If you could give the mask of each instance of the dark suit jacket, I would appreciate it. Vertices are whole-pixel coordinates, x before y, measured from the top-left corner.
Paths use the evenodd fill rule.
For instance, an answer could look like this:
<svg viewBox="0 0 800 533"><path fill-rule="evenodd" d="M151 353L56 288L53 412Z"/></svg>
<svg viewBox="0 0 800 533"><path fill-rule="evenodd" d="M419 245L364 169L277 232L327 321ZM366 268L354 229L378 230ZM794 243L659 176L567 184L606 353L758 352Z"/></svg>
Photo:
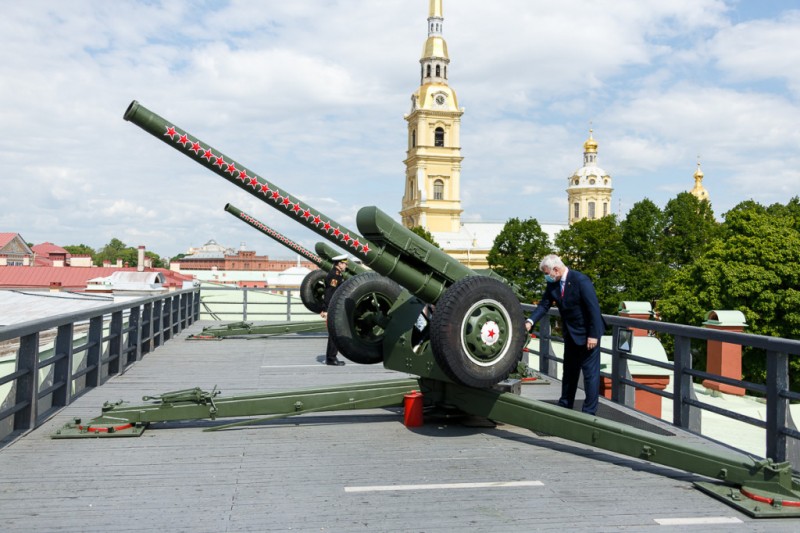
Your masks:
<svg viewBox="0 0 800 533"><path fill-rule="evenodd" d="M588 276L578 271L569 269L567 274L563 302L561 296L560 281L547 284L541 299L538 305L531 314L529 318L534 324L546 315L552 305L557 305L563 324L576 344L585 345L588 337L600 339L606 327L605 323L602 317L597 296L592 283Z"/></svg>

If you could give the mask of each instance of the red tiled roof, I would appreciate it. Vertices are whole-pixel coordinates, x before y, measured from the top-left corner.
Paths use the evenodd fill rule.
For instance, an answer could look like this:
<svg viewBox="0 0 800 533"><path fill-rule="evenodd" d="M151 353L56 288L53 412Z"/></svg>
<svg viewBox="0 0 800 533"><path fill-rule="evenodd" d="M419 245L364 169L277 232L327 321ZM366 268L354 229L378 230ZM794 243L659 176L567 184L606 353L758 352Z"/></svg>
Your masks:
<svg viewBox="0 0 800 533"><path fill-rule="evenodd" d="M41 267L19 266L0 267L0 289L49 288L52 281L60 283L63 290L81 290L86 288L88 280L96 278L106 277L117 271L138 271L135 267L127 268L105 267ZM194 277L180 274L170 270L158 268L160 269L145 269L147 272L162 272L166 279L165 287L181 287L184 281L190 281Z"/></svg>
<svg viewBox="0 0 800 533"><path fill-rule="evenodd" d="M30 248L38 255L48 256L52 254L64 255L68 256L69 252L63 248L49 242L41 243Z"/></svg>
<svg viewBox="0 0 800 533"><path fill-rule="evenodd" d="M11 242L14 238L14 237L18 235L17 233L4 233L0 232L0 248L1 248Z"/></svg>

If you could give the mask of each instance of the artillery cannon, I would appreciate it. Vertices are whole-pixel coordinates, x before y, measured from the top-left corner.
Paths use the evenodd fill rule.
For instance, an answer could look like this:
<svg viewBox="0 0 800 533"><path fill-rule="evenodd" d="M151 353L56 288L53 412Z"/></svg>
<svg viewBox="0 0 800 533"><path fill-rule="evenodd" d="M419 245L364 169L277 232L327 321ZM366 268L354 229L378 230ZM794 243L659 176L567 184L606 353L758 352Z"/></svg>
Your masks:
<svg viewBox="0 0 800 533"><path fill-rule="evenodd" d="M225 211L248 224L252 227L302 256L317 266L321 270L315 270L306 275L301 283L300 292L301 300L308 310L315 313L321 312L323 308L324 280L327 273L333 266L333 257L338 255L335 251L324 243L320 242L316 244L317 255L308 250L257 219L228 203L225 207ZM348 260L346 268L343 274L344 279L367 272L365 268L359 264Z"/></svg>
<svg viewBox="0 0 800 533"><path fill-rule="evenodd" d="M800 516L800 480L794 475L791 464L762 460L732 451L713 451L674 440L668 437L505 392L501 383L521 357L524 334L522 309L514 290L493 274L478 275L396 223L374 206L360 209L356 220L363 237L353 233L199 140L134 102L125 113L125 118L239 186L361 258L374 272L353 276L338 289L330 305L329 328L341 352L353 362L374 363L382 361L386 368L415 375L419 378L317 389L223 398L196 389L163 395L151 405L106 404L102 415L85 424L77 420L58 431L54 438L101 436L137 436L152 422L191 419L267 415L263 420L311 412L402 405L404 395L421 390L427 405L453 407L468 413L706 476L717 482L696 482L699 489L756 518ZM428 342L412 347L412 327L425 303L436 304ZM211 429L215 430L255 422L251 419Z"/></svg>
<svg viewBox="0 0 800 533"><path fill-rule="evenodd" d="M357 257L374 271L351 277L335 292L329 310L329 331L340 353L353 362L365 364L383 363L387 368L481 388L490 387L501 381L517 368L526 337L523 324L523 312L515 290L502 278L491 272L482 275L468 268L398 223L374 206L363 207L357 212L356 222L361 235L330 218L233 159L134 101L125 112L124 118L227 180ZM425 303L437 305L430 328L430 342L414 351L410 334Z"/></svg>

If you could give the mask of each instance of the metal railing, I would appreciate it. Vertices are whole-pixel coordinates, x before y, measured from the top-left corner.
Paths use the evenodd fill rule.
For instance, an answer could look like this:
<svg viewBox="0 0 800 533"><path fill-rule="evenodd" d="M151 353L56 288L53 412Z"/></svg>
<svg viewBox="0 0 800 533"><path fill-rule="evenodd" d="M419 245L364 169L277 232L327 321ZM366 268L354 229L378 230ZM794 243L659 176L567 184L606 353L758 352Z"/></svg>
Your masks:
<svg viewBox="0 0 800 533"><path fill-rule="evenodd" d="M0 373L0 440L37 427L58 410L68 405L92 388L100 386L114 375L124 373L129 366L198 320L199 314L200 293L198 289L188 289L100 307L79 312L59 315L0 328L0 342L18 343L16 358L4 362L13 365L12 371Z"/></svg>
<svg viewBox="0 0 800 533"><path fill-rule="evenodd" d="M800 401L800 394L790 390L789 371L789 357L800 356L800 341L655 321L607 315L603 315L607 325L612 329L612 348L601 347L601 352L611 355L611 370L600 374L611 380L611 401L634 408L635 390L643 390L672 401L672 421L673 425L702 435L700 410L704 410L763 429L765 434L766 456L778 462L790 461L795 470L800 470L800 434L792 423L789 409L790 401ZM763 384L735 379L692 368L692 341L716 341L748 347L765 354L766 380ZM694 390L695 379L709 380L723 384L742 388L764 398L765 420L761 420L698 400ZM666 363L635 355L619 349L618 343L620 330L634 328L648 330L661 338L672 337L674 347L670 362ZM555 356L551 341L563 342L563 337L553 335L550 320L542 320L536 333L539 339L539 348L530 352L538 356L539 370L542 374L555 377L556 373L554 362L563 363L563 359ZM673 386L672 392L661 390L636 382L631 376L628 366L630 361L662 368L670 374ZM558 310L550 310L549 317L558 317ZM534 306L524 305L526 311L531 311Z"/></svg>
<svg viewBox="0 0 800 533"><path fill-rule="evenodd" d="M311 317L318 318L318 314L308 311L299 299L299 288L286 288L272 289L239 287L222 285L216 286L209 286L204 284L201 288L201 302L200 319L232 321L240 319L244 321L250 320L283 321L289 321ZM215 292L224 296L224 300L213 299Z"/></svg>

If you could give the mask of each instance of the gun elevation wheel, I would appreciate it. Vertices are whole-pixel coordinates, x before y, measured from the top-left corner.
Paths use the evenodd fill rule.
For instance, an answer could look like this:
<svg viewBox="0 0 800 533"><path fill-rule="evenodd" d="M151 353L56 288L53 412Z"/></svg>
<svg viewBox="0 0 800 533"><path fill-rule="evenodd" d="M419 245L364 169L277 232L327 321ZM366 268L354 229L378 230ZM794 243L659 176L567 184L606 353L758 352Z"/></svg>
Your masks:
<svg viewBox="0 0 800 533"><path fill-rule="evenodd" d="M450 378L464 385L480 388L490 387L506 378L516 368L521 357L525 338L523 315L518 299L510 288L498 280L483 276L469 276L458 281L448 288L436 304L431 326L431 347L437 363Z"/></svg>
<svg viewBox="0 0 800 533"><path fill-rule="evenodd" d="M352 277L344 282L334 293L328 308L328 328L339 351L346 358L356 363L372 365L383 361L383 342L386 326L388 322L387 312L395 302L402 291L401 287L393 281L374 272L369 272Z"/></svg>
<svg viewBox="0 0 800 533"><path fill-rule="evenodd" d="M323 309L323 303L325 287L325 279L327 274L321 270L314 270L305 276L301 283L300 290L300 296L302 302L308 310L314 313L320 313Z"/></svg>

